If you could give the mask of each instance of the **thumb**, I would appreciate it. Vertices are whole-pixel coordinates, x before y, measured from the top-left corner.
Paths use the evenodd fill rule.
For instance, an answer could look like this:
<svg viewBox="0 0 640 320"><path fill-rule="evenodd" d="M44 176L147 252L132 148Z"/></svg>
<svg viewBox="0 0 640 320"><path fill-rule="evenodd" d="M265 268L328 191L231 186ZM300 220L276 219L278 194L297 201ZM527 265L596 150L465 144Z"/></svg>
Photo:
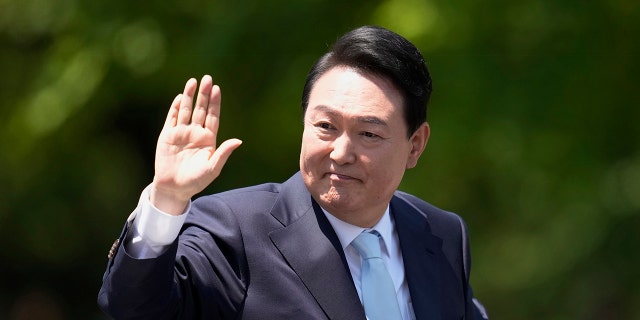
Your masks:
<svg viewBox="0 0 640 320"><path fill-rule="evenodd" d="M221 144L218 147L212 155L209 161L212 166L213 172L216 177L219 175L223 167L226 163L232 152L239 147L242 143L242 141L234 138L225 141Z"/></svg>

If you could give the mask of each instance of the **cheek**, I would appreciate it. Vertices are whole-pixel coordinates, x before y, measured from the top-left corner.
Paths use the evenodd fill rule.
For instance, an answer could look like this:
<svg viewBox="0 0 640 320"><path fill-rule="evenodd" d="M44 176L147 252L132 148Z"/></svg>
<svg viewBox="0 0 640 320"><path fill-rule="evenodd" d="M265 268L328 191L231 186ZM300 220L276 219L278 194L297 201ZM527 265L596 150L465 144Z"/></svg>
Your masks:
<svg viewBox="0 0 640 320"><path fill-rule="evenodd" d="M319 154L320 145L310 134L305 131L303 135L301 147L300 160L300 166L302 170L309 171L313 170L313 162L318 158Z"/></svg>
<svg viewBox="0 0 640 320"><path fill-rule="evenodd" d="M321 139L318 138L314 132L308 132L305 130L304 134L303 132L301 151L301 155L308 159L311 158L316 158L323 155L323 153L326 153L327 143Z"/></svg>
<svg viewBox="0 0 640 320"><path fill-rule="evenodd" d="M400 182L406 169L407 159L400 150L393 150L385 155L394 155L390 157L378 157L378 160L373 160L369 167L369 174L378 178L374 182L379 189L395 188Z"/></svg>
<svg viewBox="0 0 640 320"><path fill-rule="evenodd" d="M303 132L301 142L301 160L309 153L309 149L313 144L310 140L309 133L307 129L306 128Z"/></svg>

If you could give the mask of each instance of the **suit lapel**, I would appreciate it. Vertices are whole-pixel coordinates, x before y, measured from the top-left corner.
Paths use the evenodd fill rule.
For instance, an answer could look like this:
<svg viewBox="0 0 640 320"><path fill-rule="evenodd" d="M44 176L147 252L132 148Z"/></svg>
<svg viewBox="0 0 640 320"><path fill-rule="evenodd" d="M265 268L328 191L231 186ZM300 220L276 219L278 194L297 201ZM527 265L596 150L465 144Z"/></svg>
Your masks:
<svg viewBox="0 0 640 320"><path fill-rule="evenodd" d="M284 228L270 233L271 240L307 288L330 319L365 319L364 312L358 297L349 272L341 245L332 227L317 204L312 200L298 173L283 185L280 198L270 213L283 224Z"/></svg>
<svg viewBox="0 0 640 320"><path fill-rule="evenodd" d="M439 295L441 283L440 275L438 270L439 260L443 258L442 249L442 240L432 234L426 216L403 200L395 196L391 200L391 213L393 214L399 238L404 263L405 275L408 284L413 307L417 319L441 319L442 311L442 306Z"/></svg>

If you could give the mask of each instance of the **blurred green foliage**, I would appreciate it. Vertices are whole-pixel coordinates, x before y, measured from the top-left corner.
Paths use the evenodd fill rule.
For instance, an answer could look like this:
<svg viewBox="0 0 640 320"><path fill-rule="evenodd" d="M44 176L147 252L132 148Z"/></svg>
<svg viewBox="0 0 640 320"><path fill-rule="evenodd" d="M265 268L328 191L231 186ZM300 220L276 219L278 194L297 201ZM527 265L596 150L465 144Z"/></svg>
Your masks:
<svg viewBox="0 0 640 320"><path fill-rule="evenodd" d="M103 319L95 302L109 248L145 185L152 181L154 145L169 104L188 78L210 73L223 90L222 137L240 137L245 144L233 154L221 177L205 192L213 192L269 181L281 181L297 170L301 127L299 100L306 73L312 64L340 34L362 24L382 25L405 35L423 51L433 76L435 90L428 114L433 136L419 166L407 173L402 188L446 209L460 213L469 223L474 261L472 280L476 296L486 304L493 319L640 319L640 235L640 107L640 63L640 2L627 0L598 1L410 0L362 1L281 0L261 1L154 1L0 0L0 244L0 319Z"/></svg>

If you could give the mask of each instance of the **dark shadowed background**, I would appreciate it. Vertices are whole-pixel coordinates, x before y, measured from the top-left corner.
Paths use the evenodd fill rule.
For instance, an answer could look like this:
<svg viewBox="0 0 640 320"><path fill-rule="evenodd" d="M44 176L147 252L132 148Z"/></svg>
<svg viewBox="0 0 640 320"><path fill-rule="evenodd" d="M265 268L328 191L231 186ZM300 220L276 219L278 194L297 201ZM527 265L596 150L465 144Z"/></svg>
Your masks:
<svg viewBox="0 0 640 320"><path fill-rule="evenodd" d="M270 181L281 182L297 170L302 124L299 103L305 75L312 64L340 34L365 23L386 26L413 41L425 55L434 80L434 94L428 111L433 135L418 167L407 172L402 189L464 217L469 225L473 255L472 283L477 297L483 301L494 319L640 319L640 125L640 75L640 1L433 0L343 1L300 0L292 1L160 1L0 0L0 319L105 319L95 304L108 250L144 187L152 180L155 142L170 103L188 78L210 73L223 91L222 138L239 137L245 143L234 153L219 179L205 191L213 192Z"/></svg>

